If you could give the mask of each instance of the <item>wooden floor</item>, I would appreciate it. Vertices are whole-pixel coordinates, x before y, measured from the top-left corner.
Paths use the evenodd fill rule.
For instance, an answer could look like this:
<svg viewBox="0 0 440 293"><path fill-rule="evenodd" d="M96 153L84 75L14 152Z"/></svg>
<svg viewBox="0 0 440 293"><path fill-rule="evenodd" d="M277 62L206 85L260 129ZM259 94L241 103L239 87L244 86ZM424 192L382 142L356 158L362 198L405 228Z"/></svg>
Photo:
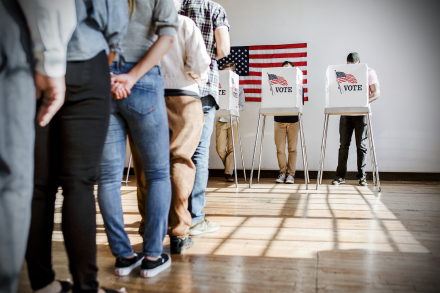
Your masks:
<svg viewBox="0 0 440 293"><path fill-rule="evenodd" d="M332 186L325 179L318 192L313 180L307 192L303 180L293 185L277 184L271 179L263 179L250 190L242 179L238 189L232 183L226 183L220 178L211 178L208 185L205 211L207 219L221 224L219 232L192 237L196 245L181 255L172 255L172 265L170 269L151 279L139 278L139 268L126 277L116 277L113 273L114 258L110 253L101 216L97 215L98 229L98 259L100 284L112 288L125 287L128 292L348 292L440 292L440 182L382 182L382 192L378 193L373 186L363 187L357 186L355 181L348 181L345 186ZM128 186L122 188L126 228L136 252L142 250L142 238L136 233L140 218L137 211L136 189L132 181ZM60 208L63 200L60 195L56 205L57 209L55 230L53 238L53 262L58 278L69 278L67 259L60 230ZM25 265L20 280L19 292L31 292ZM164 242L165 250L169 251L169 237Z"/></svg>

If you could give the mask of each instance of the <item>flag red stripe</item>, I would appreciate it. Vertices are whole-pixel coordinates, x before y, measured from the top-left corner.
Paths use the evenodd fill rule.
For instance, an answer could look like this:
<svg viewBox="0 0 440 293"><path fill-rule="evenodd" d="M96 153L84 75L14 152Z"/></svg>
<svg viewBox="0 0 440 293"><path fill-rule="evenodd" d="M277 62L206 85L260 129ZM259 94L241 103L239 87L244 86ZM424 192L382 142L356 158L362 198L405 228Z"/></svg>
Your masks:
<svg viewBox="0 0 440 293"><path fill-rule="evenodd" d="M261 98L250 97L246 97L245 100L247 102L261 102Z"/></svg>
<svg viewBox="0 0 440 293"><path fill-rule="evenodd" d="M297 44L293 44L277 45L273 45L255 46L249 46L249 50L261 50L278 49L282 49L301 48L307 48L307 43L299 43Z"/></svg>
<svg viewBox="0 0 440 293"><path fill-rule="evenodd" d="M249 76L260 76L261 77L262 76L262 72L260 72L250 71L249 74Z"/></svg>
<svg viewBox="0 0 440 293"><path fill-rule="evenodd" d="M280 67L282 66L282 62L278 63L249 63L249 67L251 67L256 68L254 67L261 68L267 68L276 67ZM296 67L299 66L307 66L307 62L305 61L303 62L293 62L293 63Z"/></svg>
<svg viewBox="0 0 440 293"><path fill-rule="evenodd" d="M249 55L249 59L261 59L280 58L296 58L307 57L307 52L302 52L304 53L292 53L274 54L251 54Z"/></svg>
<svg viewBox="0 0 440 293"><path fill-rule="evenodd" d="M245 93L261 93L262 90L260 89L247 88L243 89Z"/></svg>
<svg viewBox="0 0 440 293"><path fill-rule="evenodd" d="M258 85L262 83L262 81L260 80L240 80L240 84L256 84Z"/></svg>

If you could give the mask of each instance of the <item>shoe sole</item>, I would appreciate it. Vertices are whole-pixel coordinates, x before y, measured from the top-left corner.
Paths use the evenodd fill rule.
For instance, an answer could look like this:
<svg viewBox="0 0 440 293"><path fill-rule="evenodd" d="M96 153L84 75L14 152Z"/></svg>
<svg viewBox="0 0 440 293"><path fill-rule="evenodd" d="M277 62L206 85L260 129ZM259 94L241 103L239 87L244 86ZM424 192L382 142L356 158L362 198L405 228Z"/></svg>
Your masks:
<svg viewBox="0 0 440 293"><path fill-rule="evenodd" d="M221 228L219 227L215 227L217 228L212 228L201 230L196 230L192 231L190 230L189 234L190 236L194 236L203 234L208 233L212 233L217 231Z"/></svg>
<svg viewBox="0 0 440 293"><path fill-rule="evenodd" d="M137 267L141 265L144 258L143 256L142 258L132 265L128 267L120 268L115 268L115 275L120 276L125 276L129 274Z"/></svg>
<svg viewBox="0 0 440 293"><path fill-rule="evenodd" d="M288 184L294 184L294 181L292 181L286 180L285 183Z"/></svg>
<svg viewBox="0 0 440 293"><path fill-rule="evenodd" d="M170 257L167 262L153 269L141 269L140 275L144 278L150 278L155 276L161 272L167 269L171 266L171 257Z"/></svg>

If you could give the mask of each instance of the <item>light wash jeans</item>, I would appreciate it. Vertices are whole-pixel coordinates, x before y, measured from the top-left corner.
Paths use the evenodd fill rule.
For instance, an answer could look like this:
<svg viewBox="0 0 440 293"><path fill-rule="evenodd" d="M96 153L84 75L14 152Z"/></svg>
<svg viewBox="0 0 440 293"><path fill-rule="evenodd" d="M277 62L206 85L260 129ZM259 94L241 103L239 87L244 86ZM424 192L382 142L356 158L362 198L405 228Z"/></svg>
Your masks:
<svg viewBox="0 0 440 293"><path fill-rule="evenodd" d="M143 237L143 253L147 256L160 256L163 249L163 240L167 233L168 223L168 217L171 199L168 120L164 96L164 88L160 68L155 66L137 82L126 99L118 100L113 100L109 127L103 153L101 165L101 176L98 191L98 201L104 221L105 228L112 253L117 257L125 257L131 255L133 251L129 239L125 230L121 200L121 182L123 175L125 160L127 131L129 131L141 156L148 189L148 195L146 199L146 215L145 231ZM115 74L125 73L135 66L135 63L125 63L120 71L115 62L111 67L111 72Z"/></svg>
<svg viewBox="0 0 440 293"><path fill-rule="evenodd" d="M26 21L17 1L0 1L0 140L0 293L17 292L18 281L22 267L26 249L30 225L34 167L34 145L35 129L34 125L35 111L35 92L31 41Z"/></svg>
<svg viewBox="0 0 440 293"><path fill-rule="evenodd" d="M192 223L198 223L204 220L205 213L202 211L206 204L205 195L205 188L206 190L209 174L208 168L209 166L209 151L216 111L216 103L213 97L209 96L206 96L201 98L205 121L203 128L202 135L198 146L192 158L193 161L196 167L196 172L193 190L190 196L188 208L192 217Z"/></svg>

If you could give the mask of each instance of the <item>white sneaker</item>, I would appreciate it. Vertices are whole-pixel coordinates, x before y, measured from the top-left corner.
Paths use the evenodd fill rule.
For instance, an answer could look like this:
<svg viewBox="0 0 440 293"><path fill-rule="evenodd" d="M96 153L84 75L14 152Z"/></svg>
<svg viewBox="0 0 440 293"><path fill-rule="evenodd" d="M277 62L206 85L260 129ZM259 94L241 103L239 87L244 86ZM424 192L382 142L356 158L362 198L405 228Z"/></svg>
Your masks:
<svg viewBox="0 0 440 293"><path fill-rule="evenodd" d="M286 180L285 183L288 184L294 184L294 177L292 175L288 175Z"/></svg>
<svg viewBox="0 0 440 293"><path fill-rule="evenodd" d="M278 179L277 177L276 183L284 183L286 178L286 174L285 173L281 173L280 175L279 173Z"/></svg>
<svg viewBox="0 0 440 293"><path fill-rule="evenodd" d="M219 224L214 222L210 222L207 220L203 220L202 222L196 223L191 225L189 235L192 236L198 235L206 233L210 233L215 232L219 230L220 226Z"/></svg>

